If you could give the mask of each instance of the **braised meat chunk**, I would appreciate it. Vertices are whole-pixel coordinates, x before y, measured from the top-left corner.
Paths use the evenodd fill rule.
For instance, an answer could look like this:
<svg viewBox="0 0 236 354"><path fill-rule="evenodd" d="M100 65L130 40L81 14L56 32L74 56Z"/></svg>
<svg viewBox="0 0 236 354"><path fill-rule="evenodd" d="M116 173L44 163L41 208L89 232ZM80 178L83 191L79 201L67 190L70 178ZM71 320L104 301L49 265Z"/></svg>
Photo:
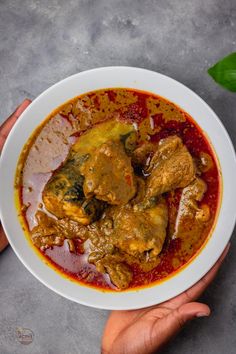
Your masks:
<svg viewBox="0 0 236 354"><path fill-rule="evenodd" d="M110 140L98 147L90 158L81 166L80 171L84 178L83 190L86 197L90 198L94 196L98 199L113 205L126 204L132 198L133 198L136 192L136 185L130 159L125 152L123 144L119 141L115 142Z"/></svg>
<svg viewBox="0 0 236 354"><path fill-rule="evenodd" d="M44 249L48 248L52 246L61 246L65 239L72 240L78 238L84 241L88 238L88 231L86 227L82 225L75 221L71 220L68 218L58 220L48 216L48 215L43 212L39 210L36 214L36 218L38 225L33 228L31 232L31 237L33 242L38 248L42 248ZM69 245L72 245L71 241Z"/></svg>
<svg viewBox="0 0 236 354"><path fill-rule="evenodd" d="M145 168L148 163L149 157L150 159L153 154L153 153L156 149L156 144L155 144L148 142L144 142L143 144L135 149L132 154L132 163L135 165Z"/></svg>
<svg viewBox="0 0 236 354"><path fill-rule="evenodd" d="M150 164L147 170L151 175L147 178L147 188L146 199L156 196L177 188L184 188L194 179L196 170L192 157L180 138L176 136L170 136L169 138L163 139L159 142L158 148L151 159Z"/></svg>
<svg viewBox="0 0 236 354"><path fill-rule="evenodd" d="M39 210L36 214L36 219L38 223L38 225L33 228L31 232L31 237L33 244L37 247L41 249L47 248L55 245L58 246L64 245L63 244L65 237L62 235L58 235L58 234L55 228L55 220L49 217L44 213L40 211Z"/></svg>
<svg viewBox="0 0 236 354"><path fill-rule="evenodd" d="M133 277L132 271L129 265L137 264L139 268L146 272L154 268L158 263L157 257L161 251L166 237L166 230L168 219L168 213L165 201L162 197L159 201L153 202L152 206L144 211L136 208L130 204L123 206L114 206L107 209L103 215L102 219L88 226L90 245L90 251L88 261L96 266L97 270L102 273L107 272L113 284L120 289L124 289L128 287Z"/></svg>
<svg viewBox="0 0 236 354"><path fill-rule="evenodd" d="M122 251L134 256L141 254L145 252L150 252L151 257L157 256L161 251L166 235L166 230L168 219L168 213L166 204L163 198L150 208L142 211L137 210L129 205L120 208L118 207L114 208L109 212L113 223L113 228L110 236L114 245Z"/></svg>
<svg viewBox="0 0 236 354"><path fill-rule="evenodd" d="M124 257L114 255L105 255L101 260L96 263L97 270L102 273L108 273L112 283L119 289L126 289L129 285L133 277L132 271L129 266L125 263L124 262Z"/></svg>
<svg viewBox="0 0 236 354"><path fill-rule="evenodd" d="M181 237L179 238L189 237L190 234L195 235L199 234L205 223L209 220L210 216L210 211L209 207L205 204L201 206L198 205L201 201L207 189L206 183L200 178L196 178L193 182L183 189L179 207L176 223L174 237Z"/></svg>

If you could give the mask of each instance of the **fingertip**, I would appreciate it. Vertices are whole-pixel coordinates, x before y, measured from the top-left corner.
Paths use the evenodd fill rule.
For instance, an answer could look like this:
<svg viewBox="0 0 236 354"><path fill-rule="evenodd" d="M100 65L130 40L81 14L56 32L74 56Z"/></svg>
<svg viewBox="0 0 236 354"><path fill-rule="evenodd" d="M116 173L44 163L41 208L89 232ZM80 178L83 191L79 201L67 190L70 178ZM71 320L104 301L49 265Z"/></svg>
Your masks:
<svg viewBox="0 0 236 354"><path fill-rule="evenodd" d="M201 317L209 317L211 313L211 310L208 305L204 304L201 304L204 306L201 311L199 311L196 315L196 317L200 318Z"/></svg>
<svg viewBox="0 0 236 354"><path fill-rule="evenodd" d="M30 99L26 98L27 99L24 99L20 105L19 105L14 114L17 118L23 113L26 108L30 105L32 101Z"/></svg>
<svg viewBox="0 0 236 354"><path fill-rule="evenodd" d="M171 312L161 320L162 324L162 332L163 330L165 335L164 338L164 342L169 339L173 337L186 323L198 317L208 317L210 314L210 308L205 304L197 302L190 302L182 305L178 308Z"/></svg>
<svg viewBox="0 0 236 354"><path fill-rule="evenodd" d="M28 98L25 98L22 103L23 104L28 104L28 105L33 101Z"/></svg>
<svg viewBox="0 0 236 354"><path fill-rule="evenodd" d="M27 98L26 97L18 107L18 109L21 107L26 107L31 104L32 101L29 99Z"/></svg>
<svg viewBox="0 0 236 354"><path fill-rule="evenodd" d="M202 303L196 302L191 302L193 303L189 303L182 305L179 309L179 314L180 312L182 316L186 317L186 319L190 319L196 317L207 317L210 315L211 311L208 305Z"/></svg>

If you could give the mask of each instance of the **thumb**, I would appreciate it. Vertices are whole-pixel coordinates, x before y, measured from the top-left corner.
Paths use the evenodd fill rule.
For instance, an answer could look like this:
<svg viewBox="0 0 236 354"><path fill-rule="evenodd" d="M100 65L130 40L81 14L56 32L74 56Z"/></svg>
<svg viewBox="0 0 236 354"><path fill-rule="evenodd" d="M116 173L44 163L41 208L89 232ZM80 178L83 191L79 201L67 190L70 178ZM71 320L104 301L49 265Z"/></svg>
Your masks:
<svg viewBox="0 0 236 354"><path fill-rule="evenodd" d="M26 98L17 108L14 113L14 116L17 118L15 119L19 118L19 117L31 103L32 101L30 99Z"/></svg>
<svg viewBox="0 0 236 354"><path fill-rule="evenodd" d="M210 315L210 308L205 304L204 304L197 302L192 302L190 303L184 304L174 311L168 315L166 319L167 323L167 327L169 327L170 332L176 333L177 332L189 321L197 317L205 317Z"/></svg>
<svg viewBox="0 0 236 354"><path fill-rule="evenodd" d="M184 304L170 313L159 321L158 326L156 333L158 337L158 347L162 347L164 345L181 330L184 325L189 321L197 317L205 317L210 315L210 308L206 305L201 303L195 302Z"/></svg>
<svg viewBox="0 0 236 354"><path fill-rule="evenodd" d="M29 99L25 99L11 115L11 116L7 118L7 119L0 127L0 152L2 149L4 144L7 137L9 133L16 121L26 108L30 105L31 101Z"/></svg>

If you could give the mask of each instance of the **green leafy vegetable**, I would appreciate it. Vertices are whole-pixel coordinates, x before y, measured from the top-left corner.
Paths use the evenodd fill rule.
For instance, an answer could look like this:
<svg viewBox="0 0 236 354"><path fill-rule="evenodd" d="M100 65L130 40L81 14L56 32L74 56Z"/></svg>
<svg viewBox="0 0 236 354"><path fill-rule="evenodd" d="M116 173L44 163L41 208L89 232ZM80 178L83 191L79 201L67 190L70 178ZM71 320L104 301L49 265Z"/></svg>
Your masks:
<svg viewBox="0 0 236 354"><path fill-rule="evenodd" d="M227 56L210 68L208 70L209 75L219 84L225 88L231 91L236 92L236 52L233 53Z"/></svg>

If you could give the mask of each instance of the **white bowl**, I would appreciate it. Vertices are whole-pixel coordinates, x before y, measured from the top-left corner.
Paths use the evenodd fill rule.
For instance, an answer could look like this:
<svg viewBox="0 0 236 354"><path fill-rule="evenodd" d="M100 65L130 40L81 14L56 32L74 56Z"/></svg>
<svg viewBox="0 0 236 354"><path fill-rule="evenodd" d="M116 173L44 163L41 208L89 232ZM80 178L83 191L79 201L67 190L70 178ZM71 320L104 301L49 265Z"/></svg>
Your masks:
<svg viewBox="0 0 236 354"><path fill-rule="evenodd" d="M215 263L223 251L230 238L235 223L236 209L236 156L230 138L218 117L204 101L192 91L182 84L164 75L143 69L127 67L106 67L79 73L61 81L48 89L35 99L22 115L11 132L5 144L0 161L0 215L3 226L13 249L21 261L34 276L49 288L61 295L76 302L93 307L105 309L136 309L160 303L177 295L189 288L201 278ZM19 155L25 143L33 131L52 110L73 97L93 90L113 87L134 88L155 93L164 97L177 104L192 116L207 135L218 157L223 178L223 190L222 201L217 222L211 237L201 252L182 270L168 279L153 286L139 290L132 290L124 292L104 292L84 286L66 279L42 262L28 242L18 221L14 198L14 176Z"/></svg>

